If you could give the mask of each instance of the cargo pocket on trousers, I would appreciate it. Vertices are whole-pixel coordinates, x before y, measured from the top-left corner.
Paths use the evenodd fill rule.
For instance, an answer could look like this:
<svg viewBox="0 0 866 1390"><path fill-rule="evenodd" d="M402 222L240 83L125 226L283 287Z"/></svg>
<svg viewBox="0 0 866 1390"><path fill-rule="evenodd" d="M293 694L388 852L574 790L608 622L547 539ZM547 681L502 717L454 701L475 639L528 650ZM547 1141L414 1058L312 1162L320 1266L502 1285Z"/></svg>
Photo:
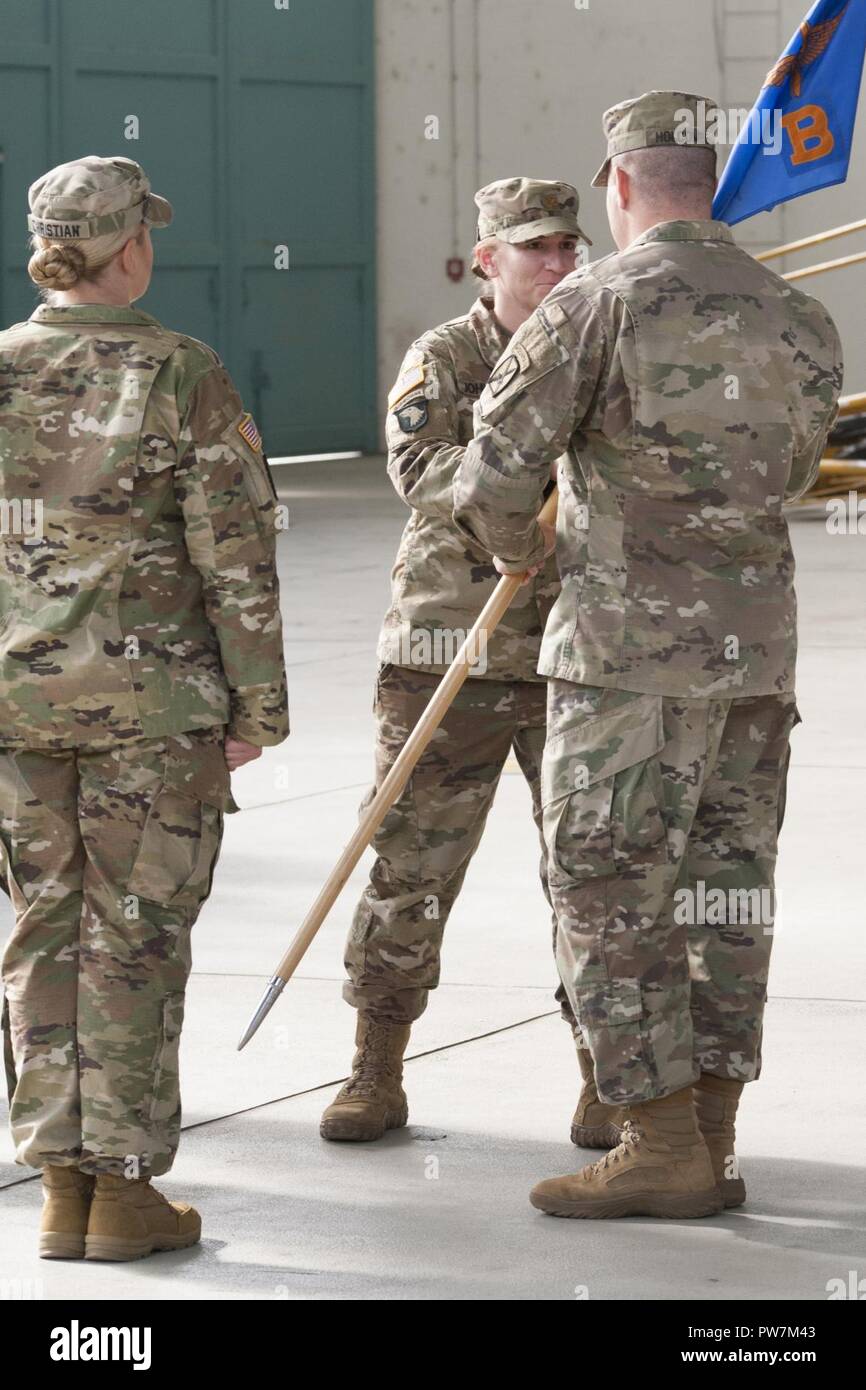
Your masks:
<svg viewBox="0 0 866 1390"><path fill-rule="evenodd" d="M9 1105L11 1106L17 1084L17 1076L14 1059L14 1053L11 1034L11 1023L8 999L4 993L2 1008L0 1012L0 1029L2 1029L2 1037L4 1068Z"/></svg>
<svg viewBox="0 0 866 1390"><path fill-rule="evenodd" d="M205 744L181 736L168 738L162 783L152 802L126 889L129 893L162 906L199 907L209 895L214 870L222 840L224 812L236 810L222 748L217 742Z"/></svg>
<svg viewBox="0 0 866 1390"><path fill-rule="evenodd" d="M645 1022L645 1008L639 981L635 979L603 980L593 981L582 978L576 989L580 1026L591 1039L597 1078L605 1094L604 1099L612 1103L649 1099L654 1093L658 1077Z"/></svg>
<svg viewBox="0 0 866 1390"><path fill-rule="evenodd" d="M786 805L787 781L789 771L791 750L789 744L786 751L784 763L779 781L779 788L777 808L777 834L781 831L784 820ZM798 724L803 721L798 709L795 704L788 736Z"/></svg>
<svg viewBox="0 0 866 1390"><path fill-rule="evenodd" d="M0 888L9 898L16 916L25 911L28 905L28 900L12 870L12 856L11 841L8 843L0 831Z"/></svg>
<svg viewBox="0 0 866 1390"><path fill-rule="evenodd" d="M661 696L636 694L626 704L588 718L548 739L544 752L541 773L544 837L548 849L550 882L553 886L613 875L646 858L666 858L663 787L658 755L665 743Z"/></svg>
<svg viewBox="0 0 866 1390"><path fill-rule="evenodd" d="M180 990L168 994L163 1001L159 1041L153 1067L153 1082L150 1117L151 1124L165 1124L175 1118L179 1125L179 1046L184 1014L184 994Z"/></svg>
<svg viewBox="0 0 866 1390"><path fill-rule="evenodd" d="M379 665L374 683L374 687L372 709L373 714L377 714L380 708L382 689L383 685L389 677L394 668L393 663L385 662Z"/></svg>

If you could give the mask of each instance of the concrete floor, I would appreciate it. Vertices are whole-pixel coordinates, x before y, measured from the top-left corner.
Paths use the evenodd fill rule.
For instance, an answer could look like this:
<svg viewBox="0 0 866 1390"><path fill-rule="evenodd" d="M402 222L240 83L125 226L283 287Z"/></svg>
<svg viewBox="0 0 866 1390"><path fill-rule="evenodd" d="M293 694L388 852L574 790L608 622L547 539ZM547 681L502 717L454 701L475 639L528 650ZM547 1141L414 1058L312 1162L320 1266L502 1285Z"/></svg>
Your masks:
<svg viewBox="0 0 866 1390"><path fill-rule="evenodd" d="M537 852L525 785L516 769L505 774L485 837L447 930L442 985L413 1031L407 1077L412 1124L373 1146L330 1146L319 1139L316 1120L349 1068L354 1015L340 998L342 944L368 860L356 871L295 979L252 1044L238 1056L235 1044L273 968L351 832L372 765L371 689L375 641L405 509L389 488L381 459L280 468L281 493L292 510L281 566L293 727L291 740L233 778L242 813L229 818L214 891L197 926L182 1058L186 1137L164 1191L195 1202L204 1215L201 1247L124 1266L41 1262L34 1256L40 1185L13 1161L5 1128L0 1139L0 1278L49 1298L212 1299L825 1299L828 1279L866 1272L865 1074L866 966L862 878L866 761L861 695L866 684L866 548L861 537L829 536L819 520L794 522L801 612L800 705L779 870L779 901L762 1081L745 1093L738 1146L751 1196L746 1209L698 1222L567 1222L541 1216L526 1201L531 1184L590 1159L567 1142L578 1079L569 1035L554 1012L547 912L535 877ZM8 905L0 900L0 937L9 929Z"/></svg>

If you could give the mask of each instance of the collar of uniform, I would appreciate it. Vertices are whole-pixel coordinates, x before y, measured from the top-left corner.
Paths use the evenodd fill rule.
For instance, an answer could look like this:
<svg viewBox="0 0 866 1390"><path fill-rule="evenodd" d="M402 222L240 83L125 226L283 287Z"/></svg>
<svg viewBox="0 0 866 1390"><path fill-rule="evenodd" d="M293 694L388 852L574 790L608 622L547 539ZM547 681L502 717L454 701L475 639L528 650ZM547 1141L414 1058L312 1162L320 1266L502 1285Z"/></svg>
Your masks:
<svg viewBox="0 0 866 1390"><path fill-rule="evenodd" d="M148 325L158 325L158 321L148 314L129 306L118 306L99 304L89 304L55 305L41 304L30 317L30 320L39 323L59 324L72 323L114 323Z"/></svg>
<svg viewBox="0 0 866 1390"><path fill-rule="evenodd" d="M492 368L502 354L512 335L505 329L495 316L492 299L477 298L470 312L470 318L478 343L480 354L485 363Z"/></svg>
<svg viewBox="0 0 866 1390"><path fill-rule="evenodd" d="M721 221L709 219L705 220L675 220L658 223L636 238L627 249L658 241L701 240L709 240L733 243L733 235L728 224Z"/></svg>

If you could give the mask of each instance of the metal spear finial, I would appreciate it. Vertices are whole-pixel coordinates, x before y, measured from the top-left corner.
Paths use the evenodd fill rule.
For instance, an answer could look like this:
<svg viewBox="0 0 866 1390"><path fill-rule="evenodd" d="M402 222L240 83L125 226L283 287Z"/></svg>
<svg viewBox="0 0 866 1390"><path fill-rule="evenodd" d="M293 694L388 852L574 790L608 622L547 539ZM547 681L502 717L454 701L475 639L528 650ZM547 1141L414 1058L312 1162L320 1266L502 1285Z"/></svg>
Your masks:
<svg viewBox="0 0 866 1390"><path fill-rule="evenodd" d="M285 987L286 981L276 974L269 981L261 1000L250 1021L238 1045L237 1051L242 1050L255 1033L279 997Z"/></svg>

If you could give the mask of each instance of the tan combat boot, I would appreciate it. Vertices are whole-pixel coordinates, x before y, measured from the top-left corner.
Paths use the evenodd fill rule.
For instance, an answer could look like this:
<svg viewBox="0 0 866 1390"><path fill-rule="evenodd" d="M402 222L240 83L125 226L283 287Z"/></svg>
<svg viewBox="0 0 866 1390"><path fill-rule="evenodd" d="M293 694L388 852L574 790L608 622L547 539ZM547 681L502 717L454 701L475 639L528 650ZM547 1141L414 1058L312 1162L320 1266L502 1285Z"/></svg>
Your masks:
<svg viewBox="0 0 866 1390"><path fill-rule="evenodd" d="M723 1200L716 1185L711 1159L697 1125L690 1086L670 1095L627 1107L622 1142L604 1157L575 1174L542 1182L533 1189L529 1199L536 1208L555 1215L579 1218L606 1218L637 1215L676 1218L702 1217L722 1210Z"/></svg>
<svg viewBox="0 0 866 1390"><path fill-rule="evenodd" d="M703 1073L693 1087L695 1107L699 1127L710 1153L717 1185L727 1208L741 1205L746 1199L745 1182L740 1176L734 1151L736 1114L744 1083Z"/></svg>
<svg viewBox="0 0 866 1390"><path fill-rule="evenodd" d="M583 1085L571 1126L571 1143L586 1148L612 1149L620 1142L622 1126L625 1118L621 1108L601 1101L597 1089L591 1052L577 1045L577 1052Z"/></svg>
<svg viewBox="0 0 866 1390"><path fill-rule="evenodd" d="M401 1084L403 1058L412 1026L372 1017L359 1011L356 1029L356 1050L353 1060L352 1075L322 1115L319 1132L325 1139L343 1141L368 1141L380 1138L387 1130L404 1126L409 1118L407 1100Z"/></svg>
<svg viewBox="0 0 866 1390"><path fill-rule="evenodd" d="M39 1254L42 1259L83 1258L85 1252L85 1240L95 1179L74 1167L47 1165L42 1172L42 1180L44 1200L40 1229Z"/></svg>
<svg viewBox="0 0 866 1390"><path fill-rule="evenodd" d="M87 1228L85 1258L89 1260L128 1261L144 1257L154 1252L182 1249L199 1242L201 1233L201 1221L198 1213L189 1205L170 1201L153 1187L148 1179L129 1179L112 1174L98 1174Z"/></svg>

